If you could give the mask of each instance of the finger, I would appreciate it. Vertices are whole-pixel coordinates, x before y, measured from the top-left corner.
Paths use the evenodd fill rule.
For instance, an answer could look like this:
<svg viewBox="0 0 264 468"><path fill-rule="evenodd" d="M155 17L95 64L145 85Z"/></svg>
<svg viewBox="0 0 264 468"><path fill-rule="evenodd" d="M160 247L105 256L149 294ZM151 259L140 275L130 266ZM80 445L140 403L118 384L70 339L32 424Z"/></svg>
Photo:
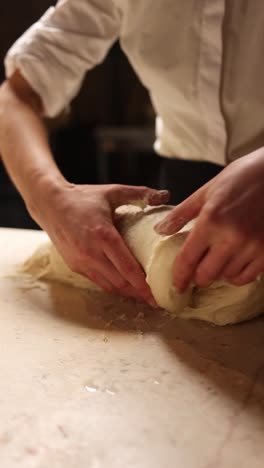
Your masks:
<svg viewBox="0 0 264 468"><path fill-rule="evenodd" d="M142 298L139 298L139 295L137 290L132 286L128 284L125 288L122 289L121 294L125 295L124 296L132 298L138 300L142 300ZM147 301L143 301L146 302L152 307L157 308L158 306L154 298L152 297L150 297Z"/></svg>
<svg viewBox="0 0 264 468"><path fill-rule="evenodd" d="M205 185L181 203L174 208L162 221L155 226L155 230L160 234L165 235L170 235L176 232L182 228L187 222L193 219L198 216L204 203L204 198L206 187Z"/></svg>
<svg viewBox="0 0 264 468"><path fill-rule="evenodd" d="M209 285L214 281L220 277L223 270L225 266L230 259L233 254L233 245L225 243L218 243L211 246L208 250L206 254L200 262L196 270L195 275L195 282L198 287L205 287Z"/></svg>
<svg viewBox="0 0 264 468"><path fill-rule="evenodd" d="M240 274L231 280L232 284L239 286L249 283L255 280L259 274L263 272L264 270L264 259L260 258L252 262L244 268Z"/></svg>
<svg viewBox="0 0 264 468"><path fill-rule="evenodd" d="M98 285L99 286L104 290L109 293L111 293L115 292L115 289L113 285L105 278L98 272L95 270L90 270L91 269L81 272L82 275L86 277L91 281Z"/></svg>
<svg viewBox="0 0 264 468"><path fill-rule="evenodd" d="M132 285L144 299L149 300L152 296L150 289L146 282L144 273L142 269L128 248L125 244L122 238L118 232L114 228L108 229L108 238L105 242L105 249L104 247L105 254L126 281Z"/></svg>
<svg viewBox="0 0 264 468"><path fill-rule="evenodd" d="M110 283L117 289L121 289L125 288L128 284L126 280L119 272L110 260L103 254L102 254L92 258L93 268L99 273Z"/></svg>
<svg viewBox="0 0 264 468"><path fill-rule="evenodd" d="M173 269L173 282L175 286L180 292L184 292L193 277L198 264L202 258L205 254L209 247L208 242L208 236L205 228L201 227L198 224L189 234L180 250L180 251L176 258Z"/></svg>
<svg viewBox="0 0 264 468"><path fill-rule="evenodd" d="M119 272L114 265L105 255L102 255L93 260L93 263L98 273L100 273L115 289L118 294L133 298L142 300L142 296L137 289L136 289L130 284L126 280ZM147 301L151 306L155 307L157 306L156 302L151 293L145 297Z"/></svg>
<svg viewBox="0 0 264 468"><path fill-rule="evenodd" d="M97 259L101 261L100 262L97 267L97 270L99 273L102 272L102 276L108 280L109 282L115 289L117 293L127 297L132 297L135 299L142 299L142 295L139 293L138 289L135 289L119 272L113 263L112 264L108 258L105 255ZM148 304L153 307L157 307L156 302L147 284L148 294L144 298ZM143 273L144 281L145 283L145 277Z"/></svg>
<svg viewBox="0 0 264 468"><path fill-rule="evenodd" d="M144 201L146 201L146 203L152 206L169 203L168 202L170 197L170 195L169 191L165 190L158 191L150 189L146 189L148 190L145 196L144 197Z"/></svg>
<svg viewBox="0 0 264 468"><path fill-rule="evenodd" d="M233 278L237 277L247 266L249 264L253 261L256 256L256 252L257 250L255 245L250 245L245 248L241 249L237 252L226 266L223 271L222 275L226 280L230 280Z"/></svg>
<svg viewBox="0 0 264 468"><path fill-rule="evenodd" d="M89 270L82 274L85 276L90 280L95 283L108 293L115 294L130 298L137 299L138 301L139 297L138 292L130 285L128 283L120 289L117 288L110 282L99 272L95 270ZM152 305L154 304L149 304Z"/></svg>
<svg viewBox="0 0 264 468"><path fill-rule="evenodd" d="M113 207L117 207L120 203L120 198L122 204L131 203L135 202L136 205L140 200L143 204L156 205L167 203L169 199L169 192L166 190L157 190L147 187L137 186L125 186L121 185L116 187L118 188L112 192L109 197L111 203Z"/></svg>

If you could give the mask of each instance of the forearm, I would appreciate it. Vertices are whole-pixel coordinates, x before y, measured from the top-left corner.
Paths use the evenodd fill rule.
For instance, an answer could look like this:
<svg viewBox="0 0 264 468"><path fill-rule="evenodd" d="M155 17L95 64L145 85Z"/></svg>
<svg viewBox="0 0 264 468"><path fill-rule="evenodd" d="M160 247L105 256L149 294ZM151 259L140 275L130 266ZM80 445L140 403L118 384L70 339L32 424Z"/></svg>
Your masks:
<svg viewBox="0 0 264 468"><path fill-rule="evenodd" d="M10 176L23 198L30 212L34 212L37 208L36 205L42 200L49 197L66 182L57 167L53 159L49 146L47 133L41 117L40 105L29 96L24 97L17 94L11 84L6 81L0 89L0 153L6 168Z"/></svg>

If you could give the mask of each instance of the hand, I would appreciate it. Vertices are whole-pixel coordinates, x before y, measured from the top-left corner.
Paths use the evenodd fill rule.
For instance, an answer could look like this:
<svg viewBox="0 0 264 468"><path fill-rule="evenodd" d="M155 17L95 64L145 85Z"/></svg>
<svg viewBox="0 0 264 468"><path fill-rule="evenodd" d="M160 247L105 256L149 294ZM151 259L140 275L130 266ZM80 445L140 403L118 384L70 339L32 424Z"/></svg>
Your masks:
<svg viewBox="0 0 264 468"><path fill-rule="evenodd" d="M168 202L168 191L157 191L149 188L118 185L72 185L67 183L65 187L59 190L51 201L49 196L46 202L38 207L37 213L32 214L41 227L47 232L58 250L70 268L75 272L87 277L107 291L143 299L153 305L155 301L145 280L145 274L113 225L113 212L117 206L138 200L143 200L152 206Z"/></svg>
<svg viewBox="0 0 264 468"><path fill-rule="evenodd" d="M118 185L101 186L79 186L69 184L57 168L48 141L48 136L41 118L43 108L41 99L19 72L15 72L12 76L0 89L0 148L4 163L14 183L21 194L30 213L36 221L49 235L69 267L100 285L106 290L143 298L153 303L153 299L145 280L145 275L114 227L112 217L116 206L136 200L143 199L151 204L160 204L167 201L169 194L142 187L130 187Z"/></svg>
<svg viewBox="0 0 264 468"><path fill-rule="evenodd" d="M179 291L184 291L193 279L198 287L205 287L220 277L235 285L243 285L256 279L257 275L264 271L264 149L260 149L232 163L213 179L172 210L170 214L156 227L157 232L166 235L170 235L176 232L192 219L197 218L195 225L185 241L177 257L177 268L174 266L174 283Z"/></svg>

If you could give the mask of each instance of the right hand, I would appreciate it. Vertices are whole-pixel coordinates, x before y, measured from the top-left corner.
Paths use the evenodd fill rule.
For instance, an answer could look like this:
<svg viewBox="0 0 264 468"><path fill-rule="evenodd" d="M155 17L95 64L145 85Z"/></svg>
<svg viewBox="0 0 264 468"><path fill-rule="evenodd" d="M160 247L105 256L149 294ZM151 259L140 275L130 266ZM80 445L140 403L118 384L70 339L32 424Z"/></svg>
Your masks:
<svg viewBox="0 0 264 468"><path fill-rule="evenodd" d="M84 276L96 283L106 291L136 298L155 305L155 301L145 280L145 275L142 269L124 242L113 223L113 216L115 208L121 205L142 199L151 205L158 205L168 202L168 191L159 191L145 187L139 187L119 185L75 185L66 183L64 187L59 189L50 202L50 197L44 198L33 210L29 210L36 221L47 233L71 270Z"/></svg>

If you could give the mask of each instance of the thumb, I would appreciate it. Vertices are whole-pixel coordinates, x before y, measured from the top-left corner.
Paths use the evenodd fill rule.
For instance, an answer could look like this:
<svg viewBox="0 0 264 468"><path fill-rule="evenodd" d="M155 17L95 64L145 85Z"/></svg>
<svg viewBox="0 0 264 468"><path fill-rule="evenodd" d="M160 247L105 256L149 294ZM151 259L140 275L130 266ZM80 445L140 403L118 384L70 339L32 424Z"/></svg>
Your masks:
<svg viewBox="0 0 264 468"><path fill-rule="evenodd" d="M190 221L196 217L197 217L201 210L204 203L205 197L205 193L206 187L204 186L189 197L173 209L171 211L161 222L157 224L154 228L158 234L165 235L171 235L178 231Z"/></svg>
<svg viewBox="0 0 264 468"><path fill-rule="evenodd" d="M167 203L169 199L169 192L166 190L156 190L148 187L136 186L132 186L120 185L111 195L111 202L112 206L116 207L125 204L133 204L144 207L146 205L158 205Z"/></svg>

